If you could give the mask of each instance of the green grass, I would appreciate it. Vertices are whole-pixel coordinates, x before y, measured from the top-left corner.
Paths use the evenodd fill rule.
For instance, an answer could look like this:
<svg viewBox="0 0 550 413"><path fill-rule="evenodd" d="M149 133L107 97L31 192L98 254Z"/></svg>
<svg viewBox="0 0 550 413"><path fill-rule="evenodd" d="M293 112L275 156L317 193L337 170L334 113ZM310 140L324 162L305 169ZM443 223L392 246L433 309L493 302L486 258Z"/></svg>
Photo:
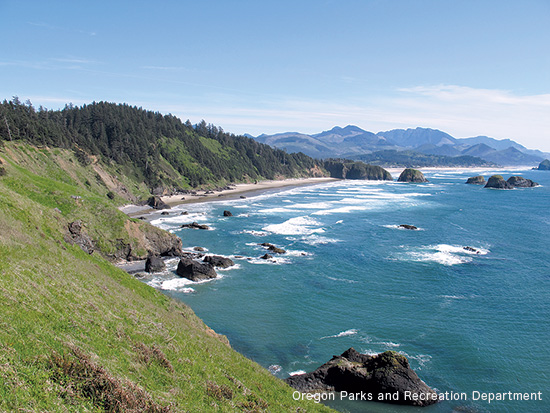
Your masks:
<svg viewBox="0 0 550 413"><path fill-rule="evenodd" d="M67 244L62 238L68 221L82 219L90 231L109 247L109 237L124 234L124 225L128 220L107 198L90 190L81 180L90 176L75 163L78 172L58 170L57 174L39 175L22 166L25 162L37 172L46 170L57 156L69 156L63 151L49 156L30 147L21 150L10 146L11 154L0 153L6 172L0 182L0 411L62 412L139 411L264 411L277 412L306 411L329 411L319 404L292 400L292 389L260 366L231 349L226 339L212 331L186 306L167 297L115 267L99 254L88 255L77 246ZM44 166L31 162L35 155ZM71 194L82 196L79 201L69 198Z"/></svg>

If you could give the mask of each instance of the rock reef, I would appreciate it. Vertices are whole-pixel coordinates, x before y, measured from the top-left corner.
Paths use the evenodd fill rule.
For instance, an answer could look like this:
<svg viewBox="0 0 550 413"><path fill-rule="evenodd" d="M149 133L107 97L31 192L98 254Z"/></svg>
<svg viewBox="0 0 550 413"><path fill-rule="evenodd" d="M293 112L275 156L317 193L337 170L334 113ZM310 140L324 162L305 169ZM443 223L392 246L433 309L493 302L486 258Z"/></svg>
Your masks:
<svg viewBox="0 0 550 413"><path fill-rule="evenodd" d="M341 392L356 393L361 392L370 393L375 401L384 401L389 403L419 406L425 406L436 403L438 399L438 393L426 385L411 368L406 357L390 350L377 355L365 355L357 352L354 348L350 348L339 356L335 356L328 362L321 366L313 372L289 377L285 381L298 391L311 393L336 391ZM379 395L384 395L389 393L398 395L395 400L379 399Z"/></svg>

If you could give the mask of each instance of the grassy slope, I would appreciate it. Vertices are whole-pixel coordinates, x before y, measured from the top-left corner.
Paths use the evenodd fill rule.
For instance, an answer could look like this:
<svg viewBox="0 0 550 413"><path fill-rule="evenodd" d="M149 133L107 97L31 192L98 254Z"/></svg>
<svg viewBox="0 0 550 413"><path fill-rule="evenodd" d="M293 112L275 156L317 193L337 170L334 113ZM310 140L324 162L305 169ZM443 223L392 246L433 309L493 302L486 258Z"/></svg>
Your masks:
<svg viewBox="0 0 550 413"><path fill-rule="evenodd" d="M189 308L168 298L113 266L97 254L87 255L79 247L66 244L63 239L66 223L80 216L96 233L111 236L124 220L102 195L104 188L92 188L75 178L87 179L85 167L65 168L75 173L72 178L60 165L56 156L71 156L62 152L56 155L41 154L31 147L9 146L0 155L7 173L0 182L0 411L103 411L98 392L94 400L88 388L55 363L60 359L82 364L83 354L131 393L132 383L144 389L158 406L169 406L172 411L297 411L324 411L324 407L313 402L293 402L291 389L264 369L231 349L223 338L204 325ZM70 195L82 196L82 200L73 200ZM41 174L47 171L47 177L32 173L29 169ZM40 159L34 166L32 159Z"/></svg>

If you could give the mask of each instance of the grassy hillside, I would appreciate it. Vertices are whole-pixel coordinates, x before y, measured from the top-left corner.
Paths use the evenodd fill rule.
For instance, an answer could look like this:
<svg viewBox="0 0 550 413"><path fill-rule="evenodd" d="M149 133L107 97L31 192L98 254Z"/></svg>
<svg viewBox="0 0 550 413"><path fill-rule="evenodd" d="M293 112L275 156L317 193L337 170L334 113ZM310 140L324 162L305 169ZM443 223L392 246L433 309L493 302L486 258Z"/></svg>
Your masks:
<svg viewBox="0 0 550 413"><path fill-rule="evenodd" d="M104 258L115 251L118 243L133 243L139 248L139 235L153 231L147 224L128 219L114 207L123 200L116 194L113 200L106 196L110 190L104 180L112 179L115 185L123 185L122 178L101 166L80 164L72 151L32 147L8 142L0 152L0 411L152 411L327 411L324 407L311 402L295 402L292 398L292 389L258 365L232 350L225 339L210 329L187 307L170 299L115 267ZM65 241L68 223L78 219L96 244L96 252L89 254Z"/></svg>
<svg viewBox="0 0 550 413"><path fill-rule="evenodd" d="M89 163L91 159L99 159L105 164L116 166L132 182L145 184L149 191L166 192L193 187L221 186L230 182L310 176L319 173L319 162L302 154L288 154L245 137L226 133L220 128L203 121L196 125L182 121L175 116L162 114L123 104L97 102L79 107L67 106L62 110L54 111L42 108L36 109L29 103L24 105L15 96L13 100L0 103L0 140L25 142L41 147L45 146L73 150L83 164Z"/></svg>

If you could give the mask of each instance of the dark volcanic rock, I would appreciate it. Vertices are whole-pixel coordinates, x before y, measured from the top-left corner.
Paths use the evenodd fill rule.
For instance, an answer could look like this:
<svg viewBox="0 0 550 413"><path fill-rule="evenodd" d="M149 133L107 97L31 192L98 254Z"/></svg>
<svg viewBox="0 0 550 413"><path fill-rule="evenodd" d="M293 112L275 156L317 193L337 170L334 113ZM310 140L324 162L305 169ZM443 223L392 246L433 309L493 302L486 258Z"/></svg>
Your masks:
<svg viewBox="0 0 550 413"><path fill-rule="evenodd" d="M95 249L93 242L90 236L83 231L83 224L81 220L77 220L68 224L68 232L65 234L64 239L67 243L71 244L75 244L79 246L83 251L89 254L93 253Z"/></svg>
<svg viewBox="0 0 550 413"><path fill-rule="evenodd" d="M466 251L472 252L478 254L482 253L478 250L472 247L468 246L464 246L463 249Z"/></svg>
<svg viewBox="0 0 550 413"><path fill-rule="evenodd" d="M209 229L208 225L202 224L198 224L197 222L193 222L190 224L184 224L180 227L183 228L190 228L197 229L208 230Z"/></svg>
<svg viewBox="0 0 550 413"><path fill-rule="evenodd" d="M399 228L401 228L409 230L418 230L418 228L416 226L407 224L401 224L400 226L399 224Z"/></svg>
<svg viewBox="0 0 550 413"><path fill-rule="evenodd" d="M150 273L159 272L163 271L166 267L165 263L163 259L157 256L153 256L148 258L147 259L145 265L145 271Z"/></svg>
<svg viewBox="0 0 550 413"><path fill-rule="evenodd" d="M188 258L182 258L178 264L176 272L179 276L189 279L193 281L198 281L215 278L217 277L217 275L212 264L208 263L201 263L197 262L192 259Z"/></svg>
<svg viewBox="0 0 550 413"><path fill-rule="evenodd" d="M485 178L484 177L480 175L480 176L471 177L467 180L466 184L471 184L482 185L486 184Z"/></svg>
<svg viewBox="0 0 550 413"><path fill-rule="evenodd" d="M287 252L283 249L275 246L275 245L266 242L264 243L258 244L260 245L268 248L269 251L274 252L272 253L283 254Z"/></svg>
<svg viewBox="0 0 550 413"><path fill-rule="evenodd" d="M273 257L273 256L267 253L265 254L259 258L267 260L268 259L272 259Z"/></svg>
<svg viewBox="0 0 550 413"><path fill-rule="evenodd" d="M166 211L163 211L161 214L161 215L166 216L166 215L170 215L170 213Z"/></svg>
<svg viewBox="0 0 550 413"><path fill-rule="evenodd" d="M170 209L171 207L162 201L160 197L156 196L153 196L148 199L147 203L151 208L159 210L166 209Z"/></svg>
<svg viewBox="0 0 550 413"><path fill-rule="evenodd" d="M422 172L418 170L410 168L406 168L400 175L398 179L398 183L399 182L424 183L429 181L424 177L424 176Z"/></svg>
<svg viewBox="0 0 550 413"><path fill-rule="evenodd" d="M223 211L223 216L226 217L230 217L234 215L230 212L231 211L226 210Z"/></svg>
<svg viewBox="0 0 550 413"><path fill-rule="evenodd" d="M212 264L214 267L227 268L235 265L233 261L231 259L221 256L215 255L211 255L213 256L205 256L203 260L204 262Z"/></svg>
<svg viewBox="0 0 550 413"><path fill-rule="evenodd" d="M542 161L536 169L541 170L549 171L550 169L550 160L548 159L544 159L546 160Z"/></svg>
<svg viewBox="0 0 550 413"><path fill-rule="evenodd" d="M336 356L313 372L289 377L285 381L296 390L309 393L337 391L345 391L349 393L356 393L363 392L372 394L373 400L379 400L377 395L393 394L397 393L399 397L395 400L380 400L390 403L424 406L436 403L439 399L436 391L427 386L410 367L406 357L390 350L374 356L361 354L351 347L340 356Z"/></svg>
<svg viewBox="0 0 550 413"><path fill-rule="evenodd" d="M527 179L521 176L511 176L507 181L507 183L514 187L534 187L538 185L538 184L529 179Z"/></svg>
<svg viewBox="0 0 550 413"><path fill-rule="evenodd" d="M494 175L489 178L489 179L486 185L485 184L485 188L504 189L512 189L513 187L506 181L504 179L501 175Z"/></svg>

